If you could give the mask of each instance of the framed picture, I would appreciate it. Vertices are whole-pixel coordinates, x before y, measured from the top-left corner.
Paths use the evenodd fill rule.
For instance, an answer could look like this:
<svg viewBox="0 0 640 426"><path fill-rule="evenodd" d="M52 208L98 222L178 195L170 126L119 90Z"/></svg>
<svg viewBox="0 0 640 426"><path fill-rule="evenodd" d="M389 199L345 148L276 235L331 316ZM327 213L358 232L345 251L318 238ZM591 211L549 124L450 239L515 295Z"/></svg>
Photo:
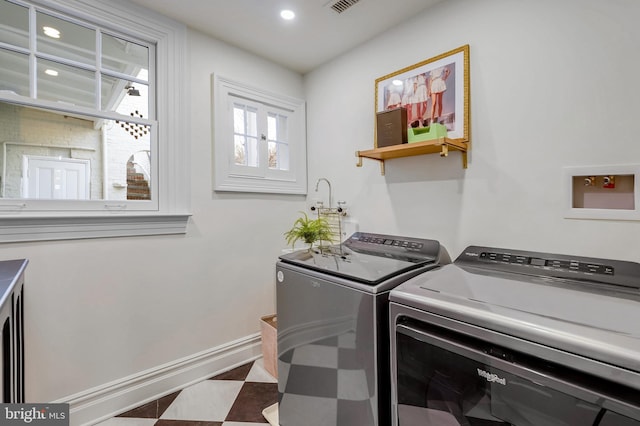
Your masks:
<svg viewBox="0 0 640 426"><path fill-rule="evenodd" d="M446 137L461 142L469 142L469 46L466 45L379 78L375 82L375 113L402 107L407 110L407 125L409 130L428 127L436 123L442 129L446 128Z"/></svg>

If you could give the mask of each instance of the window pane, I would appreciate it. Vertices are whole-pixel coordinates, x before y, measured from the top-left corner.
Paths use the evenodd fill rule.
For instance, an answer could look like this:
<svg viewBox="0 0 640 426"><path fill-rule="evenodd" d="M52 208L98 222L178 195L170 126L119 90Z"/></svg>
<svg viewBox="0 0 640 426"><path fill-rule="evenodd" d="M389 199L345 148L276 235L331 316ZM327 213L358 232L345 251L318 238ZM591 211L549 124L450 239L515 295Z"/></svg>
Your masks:
<svg viewBox="0 0 640 426"><path fill-rule="evenodd" d="M234 103L233 109L234 147L234 164L252 167L258 167L259 163L258 152L258 134L257 109L243 104Z"/></svg>
<svg viewBox="0 0 640 426"><path fill-rule="evenodd" d="M38 71L37 86L37 99L43 99L64 102L79 106L95 108L95 92L96 88L95 73L55 62L42 59L38 59L37 66Z"/></svg>
<svg viewBox="0 0 640 426"><path fill-rule="evenodd" d="M113 121L109 120L105 122L106 130L107 174L106 194L109 200L151 200L152 159L151 146L151 127L129 121L117 120Z"/></svg>
<svg viewBox="0 0 640 426"><path fill-rule="evenodd" d="M0 3L0 41L12 45L24 48L29 48L29 17L27 8L2 0Z"/></svg>
<svg viewBox="0 0 640 426"><path fill-rule="evenodd" d="M258 133L257 110L252 108L247 108L247 123L246 131L247 135L254 136L252 137L257 137Z"/></svg>
<svg viewBox="0 0 640 426"><path fill-rule="evenodd" d="M278 115L278 137L274 139L283 142L288 142L289 139L288 134L288 120L287 116L282 115Z"/></svg>
<svg viewBox="0 0 640 426"><path fill-rule="evenodd" d="M236 105L234 107L234 133L245 135L245 111L243 107L244 106Z"/></svg>
<svg viewBox="0 0 640 426"><path fill-rule="evenodd" d="M247 161L247 166L252 167L259 167L258 148L258 139L253 137L247 137L247 148L248 152Z"/></svg>
<svg viewBox="0 0 640 426"><path fill-rule="evenodd" d="M234 140L234 156L236 165L247 165L246 144L246 138L243 136L235 135Z"/></svg>
<svg viewBox="0 0 640 426"><path fill-rule="evenodd" d="M258 159L257 144L257 138L238 135L234 135L234 152L235 164L238 165L253 167L258 167L259 163Z"/></svg>
<svg viewBox="0 0 640 426"><path fill-rule="evenodd" d="M124 115L138 117L149 118L148 107L148 86L140 83L133 83L129 81L102 75L101 89L101 108L105 111L115 111Z"/></svg>
<svg viewBox="0 0 640 426"><path fill-rule="evenodd" d="M0 102L0 138L3 142L6 155L0 158L0 163L6 179L1 184L3 198L121 200L133 199L140 200L150 199L151 174L151 127L129 121L102 120L89 117L85 118Z"/></svg>
<svg viewBox="0 0 640 426"><path fill-rule="evenodd" d="M258 136L258 110L251 108L247 108L247 134L253 136Z"/></svg>
<svg viewBox="0 0 640 426"><path fill-rule="evenodd" d="M142 79L148 82L149 56L149 50L147 47L106 34L102 34L102 67L106 69Z"/></svg>
<svg viewBox="0 0 640 426"><path fill-rule="evenodd" d="M268 163L270 169L283 170L289 170L289 147L287 143L287 116L274 113L268 113L268 156L269 154Z"/></svg>
<svg viewBox="0 0 640 426"><path fill-rule="evenodd" d="M235 103L234 106L234 133L252 136L257 136L257 109L249 106Z"/></svg>
<svg viewBox="0 0 640 426"><path fill-rule="evenodd" d="M272 141L285 142L287 141L287 116L282 115L274 113L268 113L268 139Z"/></svg>
<svg viewBox="0 0 640 426"><path fill-rule="evenodd" d="M28 56L1 49L0 50L0 91L6 90L24 96L29 96L29 65Z"/></svg>
<svg viewBox="0 0 640 426"><path fill-rule="evenodd" d="M278 132L277 131L277 122L275 114L268 114L268 136L267 134L268 139L272 141L278 139L277 136Z"/></svg>
<svg viewBox="0 0 640 426"><path fill-rule="evenodd" d="M150 173L151 167L151 154L149 150L143 150L137 152L130 156L127 165L127 177L126 198L129 200L149 200L152 198L151 189L151 177ZM114 182L113 187L120 189L119 185ZM117 199L116 194L110 199Z"/></svg>
<svg viewBox="0 0 640 426"><path fill-rule="evenodd" d="M258 109L245 105L235 104L233 106L233 132L239 134L253 136L258 136Z"/></svg>
<svg viewBox="0 0 640 426"><path fill-rule="evenodd" d="M37 34L37 51L74 61L95 66L96 62L96 54L95 49L96 39L94 30L39 12L37 12L36 24Z"/></svg>
<svg viewBox="0 0 640 426"><path fill-rule="evenodd" d="M269 145L268 154L269 168L284 171L289 170L290 165L289 160L289 148L288 144L282 144L270 141L268 147Z"/></svg>

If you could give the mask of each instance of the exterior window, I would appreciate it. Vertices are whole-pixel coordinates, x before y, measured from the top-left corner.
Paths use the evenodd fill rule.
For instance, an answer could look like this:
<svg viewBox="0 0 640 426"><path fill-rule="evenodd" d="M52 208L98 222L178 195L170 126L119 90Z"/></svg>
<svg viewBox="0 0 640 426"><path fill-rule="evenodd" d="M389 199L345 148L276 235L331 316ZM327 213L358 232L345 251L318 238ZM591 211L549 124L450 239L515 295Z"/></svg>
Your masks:
<svg viewBox="0 0 640 426"><path fill-rule="evenodd" d="M270 93L222 78L213 76L215 104L214 114L215 132L215 164L216 168L214 188L219 191L264 192L302 194L306 193L306 151L305 106L303 101Z"/></svg>
<svg viewBox="0 0 640 426"><path fill-rule="evenodd" d="M173 233L184 231L186 225L188 198L182 195L188 181L185 173L187 161L183 146L185 133L180 107L184 94L184 69L182 57L186 40L186 27L167 19L150 16L128 5L76 0L61 0L43 3L24 0L0 0L0 212L0 242L7 241ZM52 236L43 229L50 225L62 230L60 223L54 224L55 217L64 217L71 232L64 236ZM114 228L97 219L69 220L70 217L103 217L105 213L138 218L118 220L111 217L108 221ZM26 224L25 218L30 218L29 225L38 223L31 236L29 229L4 233L14 223ZM171 158L173 163L159 163L158 158ZM81 225L88 232L76 231L74 224ZM147 229L143 222L155 216ZM132 22L143 24L130 28ZM172 218L163 222L159 217Z"/></svg>
<svg viewBox="0 0 640 426"><path fill-rule="evenodd" d="M104 201L126 201L131 199L128 195L127 159L138 151L150 151L152 160L145 176L151 195L146 202L128 205L128 209L158 209L153 199L156 167L153 163L156 128L155 112L150 103L155 81L149 59L154 57L154 45L124 35L111 33L108 29L30 5L24 5L1 0L0 11L4 19L21 23L23 27L0 31L0 55L6 59L0 64L0 74L9 77L0 79L0 132L2 179L0 190L1 199L101 201L80 207L84 209L104 209ZM12 36L14 32L29 34L31 43L25 43L24 38ZM28 209L48 208L47 203L30 203ZM24 71L22 80L13 73L16 68ZM29 25L30 20L35 18L35 25Z"/></svg>

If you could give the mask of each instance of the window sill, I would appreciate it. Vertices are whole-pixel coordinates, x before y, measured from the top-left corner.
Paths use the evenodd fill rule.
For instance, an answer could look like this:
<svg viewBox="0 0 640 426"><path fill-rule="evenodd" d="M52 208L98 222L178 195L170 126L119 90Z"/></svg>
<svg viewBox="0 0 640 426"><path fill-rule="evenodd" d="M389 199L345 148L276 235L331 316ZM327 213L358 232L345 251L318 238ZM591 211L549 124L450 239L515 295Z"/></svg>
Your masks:
<svg viewBox="0 0 640 426"><path fill-rule="evenodd" d="M0 217L0 243L61 240L136 236L185 234L190 214L159 214L155 215L119 215L97 216L29 217Z"/></svg>
<svg viewBox="0 0 640 426"><path fill-rule="evenodd" d="M270 179L250 177L246 176L241 177L237 176L219 176L214 187L215 191L226 192L239 192L262 193L285 194L306 195L307 191L306 184L306 179L299 181L290 181Z"/></svg>

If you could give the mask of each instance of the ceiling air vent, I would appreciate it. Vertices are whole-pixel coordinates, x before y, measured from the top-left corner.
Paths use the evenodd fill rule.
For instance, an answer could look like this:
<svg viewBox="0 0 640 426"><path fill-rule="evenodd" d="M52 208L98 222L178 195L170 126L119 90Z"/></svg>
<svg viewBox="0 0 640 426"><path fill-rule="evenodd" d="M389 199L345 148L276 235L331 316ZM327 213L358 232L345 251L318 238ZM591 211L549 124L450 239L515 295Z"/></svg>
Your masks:
<svg viewBox="0 0 640 426"><path fill-rule="evenodd" d="M338 0L336 1L332 1L328 4L331 9L338 13L342 13L357 3L358 3L359 0Z"/></svg>

